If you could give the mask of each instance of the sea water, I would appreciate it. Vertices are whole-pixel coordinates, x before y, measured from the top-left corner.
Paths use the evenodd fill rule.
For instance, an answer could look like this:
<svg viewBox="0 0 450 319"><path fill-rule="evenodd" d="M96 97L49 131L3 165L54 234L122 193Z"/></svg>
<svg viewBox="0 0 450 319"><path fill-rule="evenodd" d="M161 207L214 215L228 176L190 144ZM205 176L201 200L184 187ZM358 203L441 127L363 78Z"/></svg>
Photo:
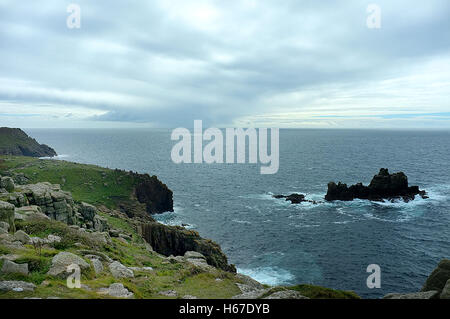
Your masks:
<svg viewBox="0 0 450 319"><path fill-rule="evenodd" d="M269 285L289 285L308 283L339 289L354 290L363 297L378 298L389 292L412 292L420 290L426 278L441 259L450 257L450 131L322 130L280 130L279 172L273 175L261 175L256 164L174 164L171 159L172 142L170 129L60 129L56 130L28 129L28 133L39 141L55 148L61 159L147 173L156 175L174 191L175 212L155 216L159 221L171 225L187 224L203 236L218 242L238 271ZM389 168L391 172L404 171L409 178L410 185L417 185L428 192L430 199L418 199L411 202L380 203L360 200L328 203L323 200L329 181L340 181L350 184L358 182L368 183L381 167ZM381 289L369 289L366 284L367 268L372 263L381 267ZM305 203L293 205L283 200L272 198L273 194L289 194L295 192L305 194L307 199L317 200L319 204Z"/></svg>

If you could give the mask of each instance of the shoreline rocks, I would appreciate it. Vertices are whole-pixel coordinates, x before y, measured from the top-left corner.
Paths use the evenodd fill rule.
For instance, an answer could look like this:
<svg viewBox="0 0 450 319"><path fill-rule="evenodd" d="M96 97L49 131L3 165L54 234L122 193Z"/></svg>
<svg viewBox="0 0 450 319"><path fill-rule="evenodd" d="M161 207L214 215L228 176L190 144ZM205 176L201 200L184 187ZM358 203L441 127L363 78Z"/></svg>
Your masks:
<svg viewBox="0 0 450 319"><path fill-rule="evenodd" d="M414 200L416 195L418 195L425 199L428 198L425 191L420 190L418 186L408 186L408 177L402 172L390 174L388 169L382 168L377 175L375 175L369 185L370 186L364 186L361 182L348 187L347 184L331 182L328 185L328 190L324 200L331 201L339 200L344 201L351 201L355 199L365 199L373 201L378 201L402 199L406 202Z"/></svg>
<svg viewBox="0 0 450 319"><path fill-rule="evenodd" d="M448 279L445 286L444 287L440 295L440 299L450 299L450 279Z"/></svg>
<svg viewBox="0 0 450 319"><path fill-rule="evenodd" d="M426 281L422 289L422 292L430 291L434 290L440 293L442 292L447 283L450 278L450 259L442 259L438 265L429 276Z"/></svg>

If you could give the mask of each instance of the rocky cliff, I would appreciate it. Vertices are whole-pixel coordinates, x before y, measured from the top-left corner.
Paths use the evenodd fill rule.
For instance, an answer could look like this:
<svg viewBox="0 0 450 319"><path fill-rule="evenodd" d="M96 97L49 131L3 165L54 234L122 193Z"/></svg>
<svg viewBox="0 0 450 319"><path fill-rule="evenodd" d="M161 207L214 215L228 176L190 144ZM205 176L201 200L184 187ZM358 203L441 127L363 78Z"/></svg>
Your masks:
<svg viewBox="0 0 450 319"><path fill-rule="evenodd" d="M146 209L149 214L157 214L165 212L173 212L173 195L172 191L155 176L149 176L148 174L144 174L139 177L140 181L138 183L135 188L135 194L138 201L146 205Z"/></svg>
<svg viewBox="0 0 450 319"><path fill-rule="evenodd" d="M57 155L54 149L44 144L39 144L35 139L31 138L24 132L20 129L16 128L10 128L2 127L0 130L0 155L30 156L33 157L52 157Z"/></svg>
<svg viewBox="0 0 450 319"><path fill-rule="evenodd" d="M13 167L2 172L12 176L0 176L0 203L9 204L16 209L15 213L21 220L26 219L30 216L43 216L90 231L99 232L109 232L109 227L105 220L98 212L125 220L151 244L155 252L168 256L182 256L188 251L194 251L204 254L207 264L229 271L235 271L233 266L228 265L227 258L216 243L203 238L196 232L187 230L182 227L171 227L157 223L150 215L173 210L173 192L155 176L118 170L110 170L92 166L60 161L44 160L37 160L27 161L22 165L23 158L9 158L0 163L0 173L3 167ZM52 175L53 181L62 180L63 185L40 181L41 175L46 176ZM87 189L74 198L70 190L79 191L81 187ZM113 237L117 237L117 233L113 230L108 234ZM5 209L4 221L9 220ZM85 201L92 203L90 199L95 199L94 205L86 203ZM100 179L101 183L95 183L95 179ZM22 172L23 167L28 174ZM34 179L36 183L29 182ZM32 161L37 161L35 166ZM115 196L110 195L114 192Z"/></svg>
<svg viewBox="0 0 450 319"><path fill-rule="evenodd" d="M182 227L163 225L159 223L154 222L150 223L142 224L140 232L146 241L152 246L154 250L166 256L172 255L177 256L183 255L188 251L195 251L200 253L206 257L206 260L209 265L231 272L236 272L234 265L229 265L226 256L221 250L220 246L212 241L201 237L196 231L188 230Z"/></svg>

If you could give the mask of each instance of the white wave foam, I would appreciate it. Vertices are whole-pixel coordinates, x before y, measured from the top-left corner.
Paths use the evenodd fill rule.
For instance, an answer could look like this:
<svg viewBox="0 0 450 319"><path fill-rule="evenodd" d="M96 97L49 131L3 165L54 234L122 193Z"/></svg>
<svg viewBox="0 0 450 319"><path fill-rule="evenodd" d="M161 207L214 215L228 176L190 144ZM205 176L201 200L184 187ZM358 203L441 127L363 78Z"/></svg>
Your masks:
<svg viewBox="0 0 450 319"><path fill-rule="evenodd" d="M396 220L391 220L383 218L378 217L371 213L367 213L363 215L365 217L369 219L377 220L379 221L388 222L393 223L391 222L396 222Z"/></svg>
<svg viewBox="0 0 450 319"><path fill-rule="evenodd" d="M338 225L342 224L343 225L353 222L355 222L355 220L348 220L346 221L337 221L332 223L334 224L338 224Z"/></svg>
<svg viewBox="0 0 450 319"><path fill-rule="evenodd" d="M231 220L236 223L245 224L252 224L251 222L242 220L235 219Z"/></svg>
<svg viewBox="0 0 450 319"><path fill-rule="evenodd" d="M67 158L68 158L71 156L67 154L61 154L53 157L40 157L40 159L46 159L57 160L61 160Z"/></svg>
<svg viewBox="0 0 450 319"><path fill-rule="evenodd" d="M169 226L182 226L188 229L195 229L197 225L183 222L182 218L180 214L183 210L179 207L174 207L174 212L167 212L160 214L153 215L153 218L160 223Z"/></svg>
<svg viewBox="0 0 450 319"><path fill-rule="evenodd" d="M300 224L290 223L289 226L292 226L296 228L308 228L319 227L322 225L318 224Z"/></svg>
<svg viewBox="0 0 450 319"><path fill-rule="evenodd" d="M248 269L242 268L237 268L238 273L241 273L250 277L261 283L273 286L286 284L290 284L295 278L290 272L284 269L277 267L259 267L255 268Z"/></svg>

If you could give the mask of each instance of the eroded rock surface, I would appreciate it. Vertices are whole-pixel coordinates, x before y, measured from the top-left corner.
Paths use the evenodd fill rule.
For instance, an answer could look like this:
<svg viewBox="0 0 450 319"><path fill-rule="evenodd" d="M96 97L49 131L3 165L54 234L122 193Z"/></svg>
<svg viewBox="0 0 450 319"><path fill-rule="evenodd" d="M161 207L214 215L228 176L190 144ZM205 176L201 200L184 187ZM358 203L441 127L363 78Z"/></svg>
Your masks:
<svg viewBox="0 0 450 319"><path fill-rule="evenodd" d="M423 292L430 291L435 291L442 292L446 284L450 278L450 259L443 259L433 271L427 279L422 290Z"/></svg>
<svg viewBox="0 0 450 319"><path fill-rule="evenodd" d="M134 294L131 292L126 288L124 286L122 283L114 283L109 286L109 288L101 288L99 291L100 294L106 294L112 297L119 298L123 298L130 299L134 297Z"/></svg>
<svg viewBox="0 0 450 319"><path fill-rule="evenodd" d="M28 282L20 281L0 281L0 291L8 292L9 291L21 292L26 291L33 291L37 287L33 284Z"/></svg>
<svg viewBox="0 0 450 319"><path fill-rule="evenodd" d="M15 207L11 204L6 202L0 201L0 222L4 222L8 224L9 226L10 231L14 232L15 230L15 225L14 221L15 217L14 213Z"/></svg>
<svg viewBox="0 0 450 319"><path fill-rule="evenodd" d="M75 264L79 266L81 270L90 268L90 265L84 260L80 257L72 253L68 252L61 252L54 256L52 260L52 265L47 275L56 276L64 275L67 271L68 266Z"/></svg>
<svg viewBox="0 0 450 319"><path fill-rule="evenodd" d="M226 255L221 250L220 246L212 241L201 237L196 231L188 230L182 227L176 226L168 226L153 222L140 225L141 229L140 231L145 239L157 253L167 256L173 255L176 256L182 256L189 251L194 251L200 253L205 257L208 264L217 268L232 272L236 272L234 265L229 265Z"/></svg>
<svg viewBox="0 0 450 319"><path fill-rule="evenodd" d="M7 273L16 274L21 274L27 276L29 272L28 269L28 264L18 264L14 262L7 259L5 259L2 267L1 272L2 273L9 274Z"/></svg>
<svg viewBox="0 0 450 319"><path fill-rule="evenodd" d="M117 261L115 261L110 264L109 265L109 269L114 278L132 278L135 276L134 275L133 271L119 262Z"/></svg>

